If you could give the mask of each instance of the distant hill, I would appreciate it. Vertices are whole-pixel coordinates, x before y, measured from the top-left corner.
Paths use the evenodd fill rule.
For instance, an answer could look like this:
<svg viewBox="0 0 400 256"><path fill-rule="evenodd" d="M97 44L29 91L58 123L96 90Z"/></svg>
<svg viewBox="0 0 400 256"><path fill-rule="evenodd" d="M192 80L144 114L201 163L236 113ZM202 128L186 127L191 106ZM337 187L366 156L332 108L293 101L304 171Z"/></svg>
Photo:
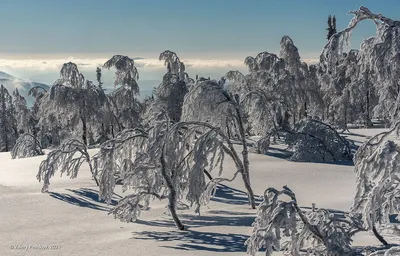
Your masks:
<svg viewBox="0 0 400 256"><path fill-rule="evenodd" d="M12 92L17 88L18 88L19 92L27 101L27 105L30 106L34 103L34 98L30 96L28 96L28 93L30 89L36 86L41 86L47 90L51 87L50 86L40 83L28 81L18 78L4 72L0 71L0 84L2 84L9 92L12 96Z"/></svg>

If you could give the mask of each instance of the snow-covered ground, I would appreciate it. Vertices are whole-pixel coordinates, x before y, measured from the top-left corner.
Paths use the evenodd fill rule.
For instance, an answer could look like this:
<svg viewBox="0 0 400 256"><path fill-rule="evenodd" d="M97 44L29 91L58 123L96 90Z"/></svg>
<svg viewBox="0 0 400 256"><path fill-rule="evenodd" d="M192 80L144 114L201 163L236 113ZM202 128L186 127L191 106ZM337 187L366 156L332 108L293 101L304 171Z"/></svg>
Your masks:
<svg viewBox="0 0 400 256"><path fill-rule="evenodd" d="M50 193L41 193L41 185L36 179L38 167L44 156L25 159L11 160L10 153L0 153L0 256L17 255L75 255L79 256L94 255L141 255L145 256L162 255L245 255L246 248L244 242L251 233L255 212L248 206L242 182L240 178L231 183L220 186L215 197L208 206L203 207L201 216L194 214L193 210L183 210L179 211L183 224L188 227L188 231L178 231L167 213L166 201L154 201L149 211L142 212L140 219L135 223L122 223L107 213L108 206L97 200L97 188L87 168L82 169L77 179L71 180L67 177L59 177L59 173L51 180ZM261 195L265 189L271 186L279 188L287 184L296 194L301 207L310 207L313 202L318 207L328 208L337 212L350 210L355 190L355 176L352 165L339 164L298 163L287 161L281 147L273 145L268 155L250 154L251 183L257 195ZM369 136L380 132L384 129L350 130L354 134L348 137L358 144ZM378 241L370 234L364 232L356 236L354 245L379 245ZM233 163L228 161L225 165L224 175L228 177L235 171ZM394 238L389 236L388 240L395 243ZM116 192L121 193L119 186Z"/></svg>

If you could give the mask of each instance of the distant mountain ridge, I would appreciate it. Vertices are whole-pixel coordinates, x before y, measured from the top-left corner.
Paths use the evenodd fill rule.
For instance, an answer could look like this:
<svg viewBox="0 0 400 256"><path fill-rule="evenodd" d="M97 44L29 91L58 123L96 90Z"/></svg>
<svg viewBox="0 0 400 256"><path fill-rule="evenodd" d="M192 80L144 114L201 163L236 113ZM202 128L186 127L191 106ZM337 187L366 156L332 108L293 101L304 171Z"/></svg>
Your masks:
<svg viewBox="0 0 400 256"><path fill-rule="evenodd" d="M17 88L18 88L19 93L26 99L28 107L32 105L34 101L34 97L28 96L28 93L30 89L36 86L41 86L47 90L51 87L50 86L42 83L33 82L24 80L19 78L17 78L7 73L0 71L0 84L2 84L9 92L11 96L13 91Z"/></svg>

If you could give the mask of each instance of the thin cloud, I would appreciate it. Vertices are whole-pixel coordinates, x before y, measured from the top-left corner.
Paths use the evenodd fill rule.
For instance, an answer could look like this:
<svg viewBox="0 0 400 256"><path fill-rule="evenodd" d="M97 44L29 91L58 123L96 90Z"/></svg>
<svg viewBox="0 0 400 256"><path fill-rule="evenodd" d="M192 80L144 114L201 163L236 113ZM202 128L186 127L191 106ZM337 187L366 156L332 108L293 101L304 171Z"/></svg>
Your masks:
<svg viewBox="0 0 400 256"><path fill-rule="evenodd" d="M63 64L70 61L75 63L79 67L87 69L95 69L95 68L103 65L108 59L79 59L70 57L63 59L20 59L16 60L8 59L0 59L0 68L5 67L13 69L25 69L48 70L60 70ZM207 60L181 59L187 67L196 68L243 68L244 64L242 60ZM139 58L135 60L135 64L137 67L150 68L161 69L165 69L164 62L157 59L149 59Z"/></svg>

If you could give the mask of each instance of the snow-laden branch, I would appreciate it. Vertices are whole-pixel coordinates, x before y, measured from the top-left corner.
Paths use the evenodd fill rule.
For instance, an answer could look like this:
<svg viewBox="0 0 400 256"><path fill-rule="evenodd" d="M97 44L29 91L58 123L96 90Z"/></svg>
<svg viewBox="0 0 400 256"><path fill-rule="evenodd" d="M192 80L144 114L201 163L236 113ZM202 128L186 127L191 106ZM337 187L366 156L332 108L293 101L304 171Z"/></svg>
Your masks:
<svg viewBox="0 0 400 256"><path fill-rule="evenodd" d="M43 155L42 147L40 142L33 136L33 135L25 133L27 134L22 134L17 140L11 152L12 159L19 158L33 157L34 156Z"/></svg>
<svg viewBox="0 0 400 256"><path fill-rule="evenodd" d="M352 236L360 230L357 219L353 216L347 216L343 218L337 216L324 209L317 209L313 206L312 210L308 212L304 212L299 206L295 194L288 187L284 186L282 190L277 190L271 187L264 192L264 200L259 206L256 218L253 224L253 231L251 236L246 242L248 254L254 255L258 252L260 248L265 248L266 255L271 256L274 251L284 251L293 256L298 256L303 255L302 251L319 255L329 256L334 255L350 255L352 250L350 246ZM286 196L291 200L281 200L282 195ZM282 241L289 239L286 243Z"/></svg>
<svg viewBox="0 0 400 256"><path fill-rule="evenodd" d="M353 212L361 214L363 218L364 224L368 229L373 231L374 234L381 243L385 245L387 244L386 240L379 234L377 225L384 224L390 224L395 225L395 223L391 223L389 216L393 214L400 214L400 202L398 195L400 192L400 174L398 170L398 166L400 162L400 147L393 141L388 139L388 135L398 135L399 131L400 123L397 123L390 131L378 134L374 136L363 144L356 153L354 158L355 166L355 171L357 176L356 191L352 208Z"/></svg>
<svg viewBox="0 0 400 256"><path fill-rule="evenodd" d="M50 178L54 175L56 171L60 171L61 175L65 174L72 179L77 177L79 171L81 166L84 162L88 163L91 173L97 185L100 185L95 174L94 169L92 166L91 159L86 146L83 142L76 140L70 140L48 154L46 159L41 162L38 173L36 177L39 182L43 182L42 192L47 192L48 188L50 184Z"/></svg>

